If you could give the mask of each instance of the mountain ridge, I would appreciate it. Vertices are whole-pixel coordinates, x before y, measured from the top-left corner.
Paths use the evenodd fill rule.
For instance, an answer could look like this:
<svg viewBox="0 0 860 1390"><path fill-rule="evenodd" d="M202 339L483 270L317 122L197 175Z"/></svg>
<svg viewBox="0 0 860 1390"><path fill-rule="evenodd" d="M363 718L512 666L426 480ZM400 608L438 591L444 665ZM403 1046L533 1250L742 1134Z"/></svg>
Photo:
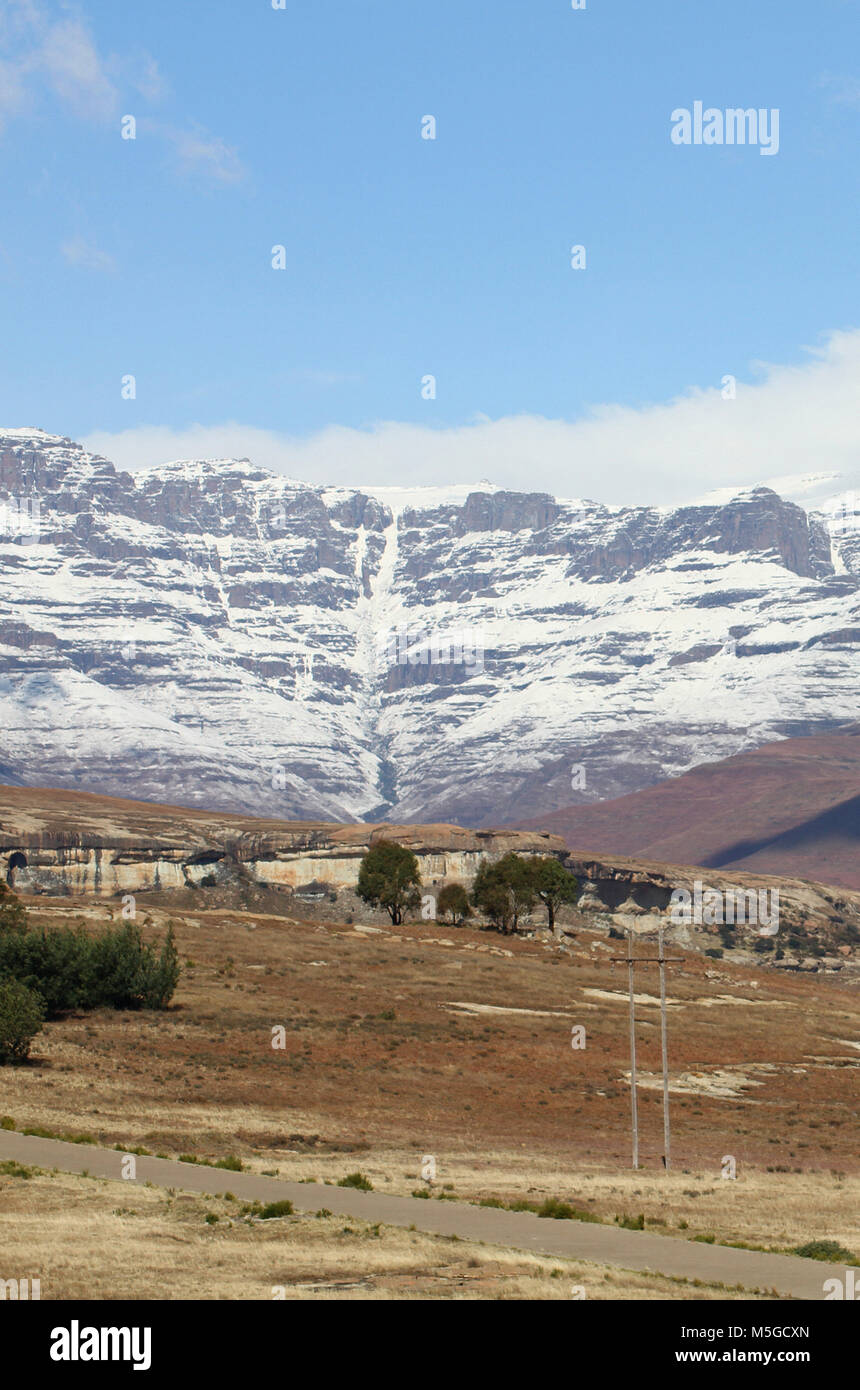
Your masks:
<svg viewBox="0 0 860 1390"><path fill-rule="evenodd" d="M0 541L0 755L7 781L86 788L111 794L292 818L483 824L563 807L580 768L588 801L603 801L779 736L821 733L856 714L856 602L860 573L857 527L839 531L825 512L809 513L763 486L677 508L620 507L493 488L470 492L329 488L280 477L245 460L179 461L128 475L64 436L0 429L0 498L11 519L38 503L38 535L28 536L8 523Z"/></svg>

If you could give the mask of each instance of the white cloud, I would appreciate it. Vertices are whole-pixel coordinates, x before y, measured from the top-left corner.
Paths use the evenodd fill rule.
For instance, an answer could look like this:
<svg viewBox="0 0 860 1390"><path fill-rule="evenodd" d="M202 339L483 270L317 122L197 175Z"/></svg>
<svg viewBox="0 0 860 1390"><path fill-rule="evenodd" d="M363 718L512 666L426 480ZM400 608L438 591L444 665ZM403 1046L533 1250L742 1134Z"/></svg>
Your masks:
<svg viewBox="0 0 860 1390"><path fill-rule="evenodd" d="M156 61L146 53L141 59L137 75L133 80L133 84L145 99L152 102L160 101L167 94L167 83L161 72Z"/></svg>
<svg viewBox="0 0 860 1390"><path fill-rule="evenodd" d="M819 86L827 90L832 101L837 104L852 106L860 106L860 81L856 77L825 73L820 80Z"/></svg>
<svg viewBox="0 0 860 1390"><path fill-rule="evenodd" d="M115 112L118 95L111 76L112 63L101 56L86 24L81 18L67 16L55 18L31 0L7 0L0 35L0 111L17 115L29 105L34 94L44 87L50 90L62 104L78 116L99 120L109 119Z"/></svg>
<svg viewBox="0 0 860 1390"><path fill-rule="evenodd" d="M160 132L172 145L180 171L187 175L200 175L217 184L235 184L245 179L245 170L235 149L218 136L214 136L201 128L186 130L161 127Z"/></svg>
<svg viewBox="0 0 860 1390"><path fill-rule="evenodd" d="M117 109L118 93L108 73L107 67L83 22L77 19L67 19L49 25L34 61L35 68L43 70L50 85L63 104L81 117L108 121Z"/></svg>
<svg viewBox="0 0 860 1390"><path fill-rule="evenodd" d="M107 273L113 273L116 269L116 263L114 257L81 237L76 237L61 244L61 253L68 263L79 268Z"/></svg>
<svg viewBox="0 0 860 1390"><path fill-rule="evenodd" d="M365 429L331 426L305 439L233 422L215 425L194 424L183 430L147 425L117 433L94 432L86 445L131 470L181 457L246 457L273 470L317 484L373 485L398 484L407 476L411 486L470 482L484 478L501 487L551 492L560 497L586 497L610 503L673 503L720 487L757 483L775 476L827 471L855 473L860 455L860 330L832 333L822 347L807 349L808 359L799 366L759 366L757 384L738 383L735 400L723 400L720 388L696 389L666 403L638 409L619 405L599 406L587 417L573 422L521 415L445 428L386 421Z"/></svg>
<svg viewBox="0 0 860 1390"><path fill-rule="evenodd" d="M165 96L168 87L155 59L145 51L133 57L101 54L84 18L64 13L60 16L32 0L0 0L0 131L6 121L33 108L38 97L46 93L56 98L64 109L76 117L108 124L120 115L118 82L134 89L145 102L157 102ZM170 147L181 173L198 175L217 185L233 185L244 179L246 173L235 149L220 137L200 128L181 128L146 121L146 129Z"/></svg>

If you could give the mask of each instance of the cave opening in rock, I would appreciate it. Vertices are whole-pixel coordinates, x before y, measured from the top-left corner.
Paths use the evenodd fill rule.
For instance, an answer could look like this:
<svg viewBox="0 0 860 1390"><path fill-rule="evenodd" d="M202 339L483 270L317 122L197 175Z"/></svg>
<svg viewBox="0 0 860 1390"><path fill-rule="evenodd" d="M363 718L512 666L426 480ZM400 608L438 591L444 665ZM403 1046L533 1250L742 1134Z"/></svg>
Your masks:
<svg viewBox="0 0 860 1390"><path fill-rule="evenodd" d="M27 867L27 860L24 854L20 851L16 851L10 856L7 867L6 881L10 886L14 886L14 876L17 869Z"/></svg>

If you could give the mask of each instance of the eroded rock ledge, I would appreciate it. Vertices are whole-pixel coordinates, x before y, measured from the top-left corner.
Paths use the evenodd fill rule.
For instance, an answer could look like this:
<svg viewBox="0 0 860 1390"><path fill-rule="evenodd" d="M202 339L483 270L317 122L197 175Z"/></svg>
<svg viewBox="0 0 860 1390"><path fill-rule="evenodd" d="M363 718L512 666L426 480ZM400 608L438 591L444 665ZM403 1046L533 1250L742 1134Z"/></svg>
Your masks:
<svg viewBox="0 0 860 1390"><path fill-rule="evenodd" d="M117 897L123 895L242 884L274 889L307 901L325 897L350 913L360 907L353 893L362 856L377 839L393 838L415 852L426 892L435 893L446 881L470 885L481 862L495 859L512 850L525 855L554 855L579 877L583 892L575 911L559 913L559 933L583 924L618 930L652 931L663 925L670 939L700 948L720 947L720 923L679 924L671 915L672 894L681 889L694 896L697 883L724 896L740 889L779 895L779 945L793 943L789 964L795 964L810 951L852 957L860 943L860 893L807 881L569 851L561 837L540 831L472 830L450 824L415 825L290 822L116 799L74 791L0 786L0 871L15 890L26 895ZM755 926L738 928L738 942L758 936Z"/></svg>
<svg viewBox="0 0 860 1390"><path fill-rule="evenodd" d="M447 880L471 883L481 861L513 850L523 854L554 854L563 860L568 852L560 836L539 832L472 830L453 825L340 824L320 822L288 822L122 800L66 790L37 789L0 786L0 868L9 883L22 893L116 895L183 888L214 879L216 883L238 878L292 891L318 883L339 890L355 886L361 857L376 840L392 837L416 853L425 882Z"/></svg>

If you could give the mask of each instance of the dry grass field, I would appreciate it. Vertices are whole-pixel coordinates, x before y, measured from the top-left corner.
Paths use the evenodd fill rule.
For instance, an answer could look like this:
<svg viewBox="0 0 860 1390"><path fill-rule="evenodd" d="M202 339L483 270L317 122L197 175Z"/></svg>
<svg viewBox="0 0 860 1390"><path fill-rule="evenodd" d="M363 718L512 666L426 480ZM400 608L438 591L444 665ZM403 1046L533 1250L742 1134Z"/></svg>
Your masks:
<svg viewBox="0 0 860 1390"><path fill-rule="evenodd" d="M428 923L374 929L249 913L172 911L184 972L172 1006L163 1014L101 1012L50 1022L36 1040L30 1064L0 1070L0 1112L14 1124L175 1157L189 1153L210 1161L236 1155L249 1170L330 1182L360 1170L380 1192L430 1191L430 1200L561 1199L606 1221L642 1216L648 1229L681 1237L710 1236L777 1249L829 1238L860 1254L857 1141L857 1003L838 976L792 976L689 954L668 980L674 1171L663 1172L656 970L638 973L641 1171L630 1170L626 970L610 965L621 944L584 929L567 948ZM570 1297L569 1284L588 1284L590 1297L691 1297L692 1291L670 1280L565 1264L554 1261L350 1221L301 1215L263 1224L238 1220L235 1204L61 1175L0 1176L0 1210L4 1255L31 1246L60 1292L42 1296L270 1297L273 1285L302 1297ZM34 921L105 923L104 905L40 900L28 904ZM170 915L164 905L137 901L146 936L162 933ZM572 1026L586 1027L585 1050L571 1048ZM732 1154L738 1180L721 1180L721 1163ZM435 1159L435 1180L422 1180L422 1159ZM283 1028L284 1048L271 1046L277 1028Z"/></svg>
<svg viewBox="0 0 860 1390"><path fill-rule="evenodd" d="M295 1215L263 1221L241 1216L242 1205L228 1196L209 1198L68 1175L33 1172L29 1178L7 1175L0 1164L0 1239L6 1276L26 1277L40 1271L42 1299L466 1299L557 1300L694 1299L767 1297L700 1281L689 1281L512 1251L324 1214Z"/></svg>

